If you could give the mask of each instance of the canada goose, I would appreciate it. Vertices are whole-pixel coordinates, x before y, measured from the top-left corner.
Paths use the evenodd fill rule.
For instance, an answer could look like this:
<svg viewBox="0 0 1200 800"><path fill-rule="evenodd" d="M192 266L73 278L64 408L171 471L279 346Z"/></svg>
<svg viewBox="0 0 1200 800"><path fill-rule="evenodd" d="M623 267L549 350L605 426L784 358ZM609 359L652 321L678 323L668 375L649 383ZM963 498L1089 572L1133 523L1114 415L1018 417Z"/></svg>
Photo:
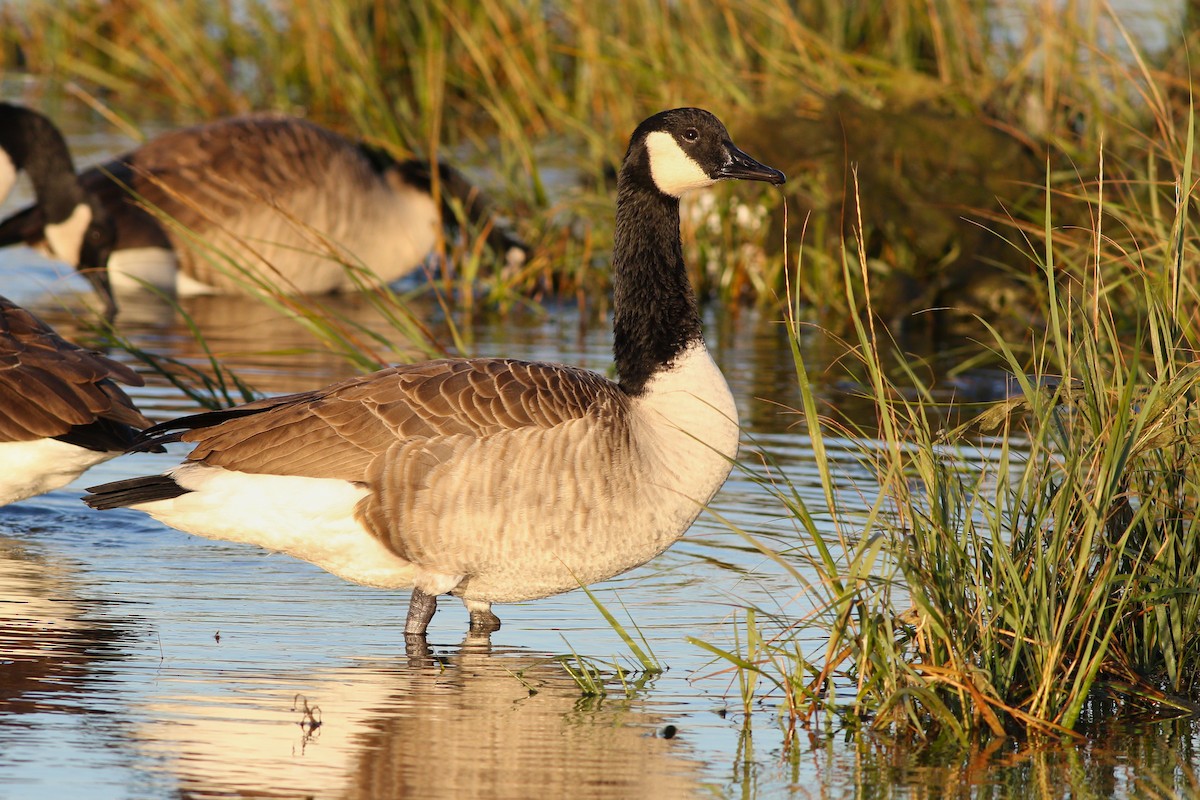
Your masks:
<svg viewBox="0 0 1200 800"><path fill-rule="evenodd" d="M685 107L653 115L635 130L619 175L613 259L615 383L593 372L563 365L492 358L441 360L391 368L310 392L270 398L222 411L203 413L154 426L144 434L145 443L194 442L196 447L182 464L162 474L94 486L84 501L98 509L132 506L173 527L205 537L250 543L305 559L350 581L383 588L413 588L405 634L423 636L441 593L459 596L469 611L472 632L487 632L500 627L490 605L541 598L605 579L647 562L678 539L724 482L738 447L738 415L729 388L705 347L696 299L687 278L680 239L679 197L728 177L782 184L785 176L737 150L721 122L707 111Z"/></svg>
<svg viewBox="0 0 1200 800"><path fill-rule="evenodd" d="M353 264L363 264L379 282L388 283L416 270L435 246L440 224L454 219L453 204L458 202L472 223L492 222L490 244L510 260L523 260L529 247L492 216L492 205L456 169L439 162L437 169L442 207L433 202L433 167L425 160L396 161L383 150L351 140L308 121L273 113L233 118L169 132L108 163L86 170L76 179L63 137L44 116L20 106L0 103L0 144L9 156L0 160L0 185L20 168L30 174L38 202L0 222L0 247L26 242L88 273L112 312L116 304L103 279L117 292L139 289L146 283L162 291L184 294L239 292L244 282L221 258L187 245L191 234L286 293L316 294L357 288L364 275L350 276L334 254ZM164 224L148 207L178 223Z"/></svg>
<svg viewBox="0 0 1200 800"><path fill-rule="evenodd" d="M68 146L57 128L45 115L17 105L0 102L0 203L5 200L22 170L29 175L38 203L33 209L18 213L0 224L0 246L24 242L41 245L49 254L79 268L110 307L111 293L105 270L87 268L107 263L115 235L112 223L103 207L92 201L77 178Z"/></svg>
<svg viewBox="0 0 1200 800"><path fill-rule="evenodd" d="M0 296L0 506L12 503L62 487L94 465L123 453L132 444L135 433L151 425L114 381L141 387L143 379L127 366L69 342L27 310Z"/></svg>

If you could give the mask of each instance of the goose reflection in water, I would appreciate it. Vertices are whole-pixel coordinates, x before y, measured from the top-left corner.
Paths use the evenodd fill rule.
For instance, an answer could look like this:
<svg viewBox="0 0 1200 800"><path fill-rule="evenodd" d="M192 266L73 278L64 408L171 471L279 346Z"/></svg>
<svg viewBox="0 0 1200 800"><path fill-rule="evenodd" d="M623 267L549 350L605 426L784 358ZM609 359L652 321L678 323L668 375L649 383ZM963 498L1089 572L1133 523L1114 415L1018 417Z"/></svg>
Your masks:
<svg viewBox="0 0 1200 800"><path fill-rule="evenodd" d="M497 650L469 641L444 655L412 650L407 664L385 659L319 671L259 677L235 676L186 691L164 695L139 715L146 721L136 735L150 760L175 774L180 795L191 798L241 796L301 796L374 799L422 797L433 798L692 798L699 788L699 767L680 740L657 737L654 732L667 721L642 709L635 698L582 699L579 689L552 656L513 649Z"/></svg>
<svg viewBox="0 0 1200 800"><path fill-rule="evenodd" d="M434 316L433 299L415 298L398 305L378 293L366 292L289 299L285 305L273 305L246 296L197 296L168 301L158 295L123 299L120 331L133 345L156 357L173 359L211 377L214 357L226 373L238 376L260 393L273 394L300 391L361 373L368 362L405 362L424 359L444 352L425 338L409 339L402 335L388 315L418 319L431 328L437 341L451 341L426 320ZM312 319L331 332L327 339L320 336L309 326ZM72 320L48 317L69 328Z"/></svg>
<svg viewBox="0 0 1200 800"><path fill-rule="evenodd" d="M78 585L78 577L71 565L35 544L5 535L0 529L0 715L6 727L21 723L20 716L49 710L88 713L89 703L63 702L67 695L78 696L93 690L93 682L102 677L102 664L126 657L127 648L135 635L132 623L109 615L97 601L85 599ZM4 511L5 522L39 519L39 512L11 508Z"/></svg>

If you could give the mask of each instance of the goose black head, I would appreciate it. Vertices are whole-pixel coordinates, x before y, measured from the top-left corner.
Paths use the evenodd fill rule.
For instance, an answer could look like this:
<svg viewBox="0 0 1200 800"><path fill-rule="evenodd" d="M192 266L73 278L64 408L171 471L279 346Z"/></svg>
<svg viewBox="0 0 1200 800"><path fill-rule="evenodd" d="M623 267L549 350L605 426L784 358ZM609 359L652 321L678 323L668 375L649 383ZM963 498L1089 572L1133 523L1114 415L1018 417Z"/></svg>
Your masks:
<svg viewBox="0 0 1200 800"><path fill-rule="evenodd" d="M628 178L636 175L649 180L659 192L677 198L689 190L707 187L722 179L737 179L763 181L778 185L785 183L784 174L755 160L734 145L723 123L711 113L697 108L679 108L658 113L642 122L634 132L622 172Z"/></svg>
<svg viewBox="0 0 1200 800"><path fill-rule="evenodd" d="M84 201L72 207L64 219L58 222L47 222L47 210L40 202L17 212L0 222L0 247L22 243L41 249L48 255L70 264L86 277L104 302L106 316L112 318L117 308L109 284L107 268L110 257L115 248L117 234L115 224L103 207L97 202Z"/></svg>
<svg viewBox="0 0 1200 800"><path fill-rule="evenodd" d="M19 172L27 172L34 189L36 203L0 221L0 247L21 243L39 247L51 256L74 266L86 276L104 300L107 314L112 315L115 305L107 280L107 264L117 239L115 224L100 201L84 189L77 176L65 139L50 119L37 111L10 103L0 103L0 200L4 199Z"/></svg>

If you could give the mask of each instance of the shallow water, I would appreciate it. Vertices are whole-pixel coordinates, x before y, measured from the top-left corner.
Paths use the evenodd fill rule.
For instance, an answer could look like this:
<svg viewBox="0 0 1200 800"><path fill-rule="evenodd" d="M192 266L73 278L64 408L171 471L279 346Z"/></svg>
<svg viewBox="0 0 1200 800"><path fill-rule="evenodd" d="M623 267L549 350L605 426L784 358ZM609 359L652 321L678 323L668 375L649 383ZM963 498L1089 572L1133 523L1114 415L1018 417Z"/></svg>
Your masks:
<svg viewBox="0 0 1200 800"><path fill-rule="evenodd" d="M569 795L571 787L585 786L588 797L685 797L726 779L738 749L740 725L728 718L730 677L714 675L705 652L683 640L687 634L729 645L730 621L742 603L785 604L796 589L784 575L709 515L658 561L596 587L597 596L623 619L634 619L668 670L625 696L618 689L603 699L585 698L555 657L573 652L633 670L626 648L583 592L497 609L505 623L488 646L463 640L467 616L458 601L444 602L431 627L430 653L406 653L402 633L406 596L350 585L307 564L252 548L188 537L132 511L94 513L78 502L81 485L164 469L171 457L140 453L100 465L70 488L0 510L0 649L9 659L0 678L0 783L22 796L64 796L86 787L91 797L188 795L520 797ZM567 311L514 329L501 320L476 331L481 351L500 350L519 357L554 358L604 368L609 337L601 330L582 333ZM232 358L248 381L282 390L328 382L345 368L319 354L280 357L273 366ZM779 510L749 481L735 474L713 508L749 530L786 532ZM217 352L246 352L266 344L265 325L251 325L240 341L205 315L205 301L187 305ZM759 435L800 483L806 473L804 440L764 429ZM143 328L134 338L163 352L194 358L179 327ZM185 401L159 386L132 392L151 415L177 411ZM752 362L736 341L716 351L732 364ZM755 370L741 366L732 378L736 385L754 380ZM746 400L744 417L771 416Z"/></svg>
<svg viewBox="0 0 1200 800"><path fill-rule="evenodd" d="M627 648L583 591L496 609L505 623L488 644L464 638L467 615L458 601L444 601L431 626L428 652L406 652L402 630L407 596L348 584L306 563L249 547L189 537L131 511L92 512L78 501L82 486L162 470L181 456L131 455L99 466L68 488L0 510L0 798L317 797L967 797L1144 796L1136 781L1156 777L1180 788L1194 769L1197 733L1189 721L1106 734L1084 745L1038 749L1008 745L965 764L887 742L850 741L805 731L787 753L772 699L745 718L735 679L687 636L733 649L743 608L753 605L798 619L809 609L793 580L730 529L734 524L783 547L797 540L779 501L738 470L684 539L651 563L593 588L598 599L625 624L634 621L667 671L650 679L639 676ZM824 507L813 453L788 408L797 405L791 359L778 325L749 312L719 318L711 311L705 324L714 353L733 389L745 429L743 458L765 449L815 510ZM262 391L310 389L354 372L341 358L323 351L297 324L246 300L203 298L183 303L221 361ZM584 325L571 307L550 308L547 313L475 321L466 331L475 353L559 360L605 371L610 339L603 325ZM25 250L0 252L0 291L35 307L69 335L74 332L58 301L77 309L85 284ZM120 329L141 347L200 365L205 357L172 311L152 305L124 311ZM853 518L873 500L874 484L854 461L854 443L829 441L830 457L839 462L841 511ZM166 417L191 408L177 391L154 381L133 394L151 416ZM560 661L579 667L582 656L610 675L603 697L585 697ZM374 325L366 304L345 297L326 301L331 309ZM419 301L413 307L445 342L434 308ZM614 665L630 672L624 691ZM824 644L813 632L812 653Z"/></svg>

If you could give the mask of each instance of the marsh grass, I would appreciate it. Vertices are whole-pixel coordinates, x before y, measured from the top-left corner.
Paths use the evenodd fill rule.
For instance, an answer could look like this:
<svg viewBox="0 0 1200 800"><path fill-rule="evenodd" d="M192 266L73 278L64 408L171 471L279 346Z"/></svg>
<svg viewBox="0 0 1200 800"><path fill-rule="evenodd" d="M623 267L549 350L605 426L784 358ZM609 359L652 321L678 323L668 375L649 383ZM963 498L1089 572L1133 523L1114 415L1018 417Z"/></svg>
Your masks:
<svg viewBox="0 0 1200 800"><path fill-rule="evenodd" d="M1170 162L1174 183L1114 181L1126 202L1114 207L1106 199L1113 191L1101 165L1098 180L1080 187L1094 219L1090 230L1058 230L1049 198L1042 234L1019 245L1044 283L1046 328L1013 343L991 328L990 348L1014 379L1011 396L952 427L926 370L907 361L877 320L869 298L855 295L870 283L864 244L842 258L848 305L868 310L855 319L845 361L876 410L871 429L822 414L798 345L803 306L794 294L787 313L805 421L829 514L820 518L768 458L742 466L791 513L797 545L783 552L735 528L736 532L791 569L808 610L787 615L748 609L738 649L728 652L700 643L740 673L745 696L763 676L792 724L809 724L816 713L830 713L843 724L965 744L1012 734L1073 735L1086 704L1106 695L1122 709L1168 717L1200 709L1200 388L1195 318L1194 225L1191 201L1194 126L1190 123ZM860 444L859 460L876 478L878 489L865 514L842 512L823 440L848 435ZM814 630L828 643L813 651Z"/></svg>
<svg viewBox="0 0 1200 800"><path fill-rule="evenodd" d="M564 638L564 643L569 652L552 658L569 676L584 697L607 697L618 687L623 695L631 697L646 688L654 678L662 672L662 667L655 661L646 669L647 661L641 661L643 669L630 668L622 665L621 660L615 656L608 660L581 654ZM641 660L642 655L635 651L635 655Z"/></svg>
<svg viewBox="0 0 1200 800"><path fill-rule="evenodd" d="M581 588L592 602L608 624L618 635L641 667L641 671L646 674L657 674L663 672L663 666L655 655L645 635L618 597L625 614L633 628L632 634L600 600L596 594L586 586L581 584Z"/></svg>
<svg viewBox="0 0 1200 800"><path fill-rule="evenodd" d="M211 3L194 0L36 0L3 8L0 31L10 67L19 60L31 72L80 87L104 113L133 128L129 113L183 123L256 109L301 110L319 122L398 152L480 165L498 204L525 221L525 230L543 232L535 265L497 277L471 264L459 274L486 280L483 292L461 281L452 293L504 308L547 290L582 295L603 287L603 258L585 279L573 251L606 252L611 236L610 174L634 125L652 111L682 103L709 106L730 122L735 139L769 125L769 118L817 119L831 98L844 96L869 109L924 103L991 120L1040 151L1044 144L1069 155L1092 152L1106 121L1109 135L1136 140L1146 129L1143 77L1130 81L1126 46L1119 20L1093 3L1058 15L1036 10L1006 14L975 0L843 3L832 0L729 2L627 0L601 5L579 0L534 5L523 0L398 4L377 0ZM700 261L707 294L727 302L749 299L770 304L783 289L783 258L767 240L763 258L709 244ZM803 224L821 248L807 260L809 289L833 288L842 277L835 252L843 234L840 203L821 204ZM781 129L774 133L782 153L811 136ZM892 268L913 257L902 237L892 239ZM586 230L560 239L563 221L595 220ZM787 189L796 198L808 190L795 179ZM810 171L812 163L780 165ZM739 229L739 244L755 237Z"/></svg>
<svg viewBox="0 0 1200 800"><path fill-rule="evenodd" d="M377 285L361 265L342 261L341 265L358 284L358 293L385 324L379 330L345 313L320 297L289 293L285 284L271 280L270 264L252 269L208 242L198 242L210 264L241 287L242 292L308 332L324 348L365 373L380 369L391 363L446 356L452 347L459 354L469 354L469 347L449 313L445 317L448 342L444 342L414 313L408 299L390 287ZM150 371L172 385L200 407L216 410L255 399L259 394L249 382L224 364L209 344L203 331L175 299L147 285L143 290L172 308L204 356L202 367L147 350L106 319L80 319L102 346L124 349ZM434 292L445 313L449 305L436 285L420 290Z"/></svg>
<svg viewBox="0 0 1200 800"><path fill-rule="evenodd" d="M176 358L147 350L125 335L108 320L101 318L85 322L96 342L105 349L118 348L128 353L153 374L158 376L177 389L199 408L217 410L257 399L259 395L254 388L228 367L215 355L202 331L192 318L172 298L158 294L161 300L171 306L187 328L203 355L206 370Z"/></svg>

